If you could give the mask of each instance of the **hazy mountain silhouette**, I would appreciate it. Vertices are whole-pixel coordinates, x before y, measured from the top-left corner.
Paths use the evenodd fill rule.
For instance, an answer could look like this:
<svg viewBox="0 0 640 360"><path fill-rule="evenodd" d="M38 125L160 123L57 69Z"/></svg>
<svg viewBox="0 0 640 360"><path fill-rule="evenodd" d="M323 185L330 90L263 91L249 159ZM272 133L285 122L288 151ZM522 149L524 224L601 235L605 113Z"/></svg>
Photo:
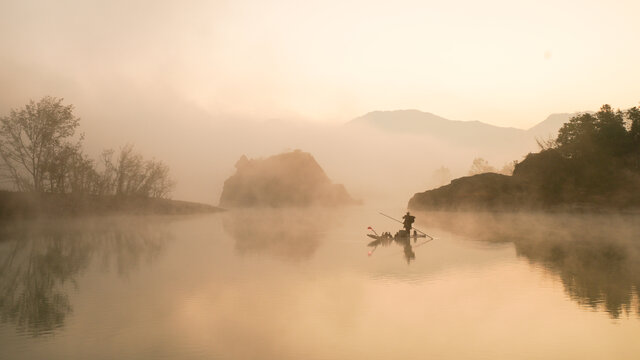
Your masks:
<svg viewBox="0 0 640 360"><path fill-rule="evenodd" d="M576 113L556 113L550 115L543 121L539 123L527 130L527 132L537 138L541 139L556 138L558 131L564 123L568 122L572 116L576 115Z"/></svg>
<svg viewBox="0 0 640 360"><path fill-rule="evenodd" d="M491 145L511 148L515 151L521 152L535 145L536 138L546 139L550 137L555 137L560 127L571 118L572 114L566 113L550 115L547 119L527 130L510 127L495 126L478 121L466 121L450 120L431 113L414 110L396 110L392 111L376 111L368 113L349 122L348 126L361 125L372 127L386 132L401 133L411 133L417 135L428 135L455 144L462 144L466 146L478 146L482 147Z"/></svg>

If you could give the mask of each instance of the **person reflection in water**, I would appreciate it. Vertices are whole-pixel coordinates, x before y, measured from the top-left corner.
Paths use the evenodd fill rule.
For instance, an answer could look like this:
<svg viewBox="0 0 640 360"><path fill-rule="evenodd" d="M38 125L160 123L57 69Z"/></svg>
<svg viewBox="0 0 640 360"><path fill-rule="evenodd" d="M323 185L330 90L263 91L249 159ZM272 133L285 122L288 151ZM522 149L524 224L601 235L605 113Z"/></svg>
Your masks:
<svg viewBox="0 0 640 360"><path fill-rule="evenodd" d="M415 260L415 254L412 248L410 241L407 238L407 241L404 246L404 255L407 262L407 264L409 264L411 260Z"/></svg>

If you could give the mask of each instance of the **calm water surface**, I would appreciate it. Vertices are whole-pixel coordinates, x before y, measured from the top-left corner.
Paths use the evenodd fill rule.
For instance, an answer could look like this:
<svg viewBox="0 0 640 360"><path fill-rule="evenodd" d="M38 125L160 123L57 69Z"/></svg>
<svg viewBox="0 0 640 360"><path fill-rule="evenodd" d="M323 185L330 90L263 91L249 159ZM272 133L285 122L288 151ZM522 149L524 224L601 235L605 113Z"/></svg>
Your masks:
<svg viewBox="0 0 640 360"><path fill-rule="evenodd" d="M185 217L123 217L18 223L3 227L0 237L0 359L428 359L640 359L640 260L639 228L633 216L418 214L416 226L437 237L436 241L413 243L410 252L397 244L378 248L368 257L366 227L395 232L400 226L377 214L376 208L358 207L338 210L257 210ZM391 214L401 216L401 209L388 209Z"/></svg>

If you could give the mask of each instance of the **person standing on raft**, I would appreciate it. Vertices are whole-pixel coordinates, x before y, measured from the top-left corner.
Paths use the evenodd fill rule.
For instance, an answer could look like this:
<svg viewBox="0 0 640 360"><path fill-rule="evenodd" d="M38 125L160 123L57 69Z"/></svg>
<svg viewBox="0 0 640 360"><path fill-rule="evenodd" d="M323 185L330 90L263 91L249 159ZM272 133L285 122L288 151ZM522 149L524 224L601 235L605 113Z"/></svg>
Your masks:
<svg viewBox="0 0 640 360"><path fill-rule="evenodd" d="M411 235L412 224L414 223L415 219L415 217L411 215L410 216L410 212L407 212L406 215L403 216L403 222L404 228L408 237L412 236Z"/></svg>

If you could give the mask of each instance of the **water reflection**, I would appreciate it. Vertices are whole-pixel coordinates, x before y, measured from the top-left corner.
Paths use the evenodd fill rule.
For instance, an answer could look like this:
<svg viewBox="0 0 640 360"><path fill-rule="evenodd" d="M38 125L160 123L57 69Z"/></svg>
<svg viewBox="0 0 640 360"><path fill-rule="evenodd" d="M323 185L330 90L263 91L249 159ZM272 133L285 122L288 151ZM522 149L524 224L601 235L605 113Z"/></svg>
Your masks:
<svg viewBox="0 0 640 360"><path fill-rule="evenodd" d="M223 230L235 240L235 248L238 254L265 253L285 260L294 261L307 260L313 255L321 243L326 234L327 229L331 229L335 219L331 213L325 209L237 209L223 214Z"/></svg>
<svg viewBox="0 0 640 360"><path fill-rule="evenodd" d="M0 229L0 235L3 240L0 244L0 321L15 324L18 331L35 336L51 333L64 325L66 317L72 312L73 307L69 297L70 290L77 289L77 278L96 260L103 269L114 267L120 275L125 275L138 266L144 260L151 261L159 254L169 234L161 224L155 222L114 219L95 221L84 219L61 222L51 221L4 224Z"/></svg>
<svg viewBox="0 0 640 360"><path fill-rule="evenodd" d="M534 264L541 264L549 271L558 276L570 298L582 305L594 309L603 309L614 319L633 312L640 317L640 233L640 225L633 215L582 215L536 214L438 213L425 214L428 224L485 241L514 243L517 255L524 257Z"/></svg>
<svg viewBox="0 0 640 360"><path fill-rule="evenodd" d="M412 260L415 260L415 253L413 249L414 247L411 243L411 238L407 237L392 236L389 234L384 234L380 236L374 235L367 235L375 239L366 245L373 248L369 253L370 257L374 253L379 246L387 247L392 244L400 245L403 249L404 257L408 265ZM414 246L416 247L420 246L431 240L425 240L427 241L422 241L418 244ZM418 240L414 237L414 243Z"/></svg>

